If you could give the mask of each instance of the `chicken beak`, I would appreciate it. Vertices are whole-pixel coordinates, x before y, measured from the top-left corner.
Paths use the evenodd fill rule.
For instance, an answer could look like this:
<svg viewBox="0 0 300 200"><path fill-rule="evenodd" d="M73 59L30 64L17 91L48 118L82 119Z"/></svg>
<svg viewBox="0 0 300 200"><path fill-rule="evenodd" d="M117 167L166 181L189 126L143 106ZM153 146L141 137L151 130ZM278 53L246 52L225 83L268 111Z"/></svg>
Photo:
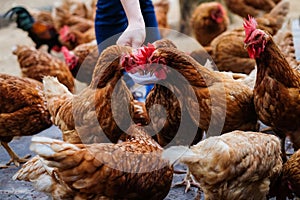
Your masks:
<svg viewBox="0 0 300 200"><path fill-rule="evenodd" d="M250 44L249 43L245 43L244 45L244 49L247 49L248 48Z"/></svg>

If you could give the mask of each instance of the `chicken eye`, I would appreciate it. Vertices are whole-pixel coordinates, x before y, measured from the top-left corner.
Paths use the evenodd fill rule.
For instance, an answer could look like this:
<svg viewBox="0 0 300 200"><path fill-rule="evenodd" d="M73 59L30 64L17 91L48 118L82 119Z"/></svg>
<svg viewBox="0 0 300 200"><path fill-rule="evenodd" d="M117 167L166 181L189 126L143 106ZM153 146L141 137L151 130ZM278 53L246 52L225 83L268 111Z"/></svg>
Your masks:
<svg viewBox="0 0 300 200"><path fill-rule="evenodd" d="M260 36L262 35L258 34L254 36L254 40L258 40L262 37Z"/></svg>

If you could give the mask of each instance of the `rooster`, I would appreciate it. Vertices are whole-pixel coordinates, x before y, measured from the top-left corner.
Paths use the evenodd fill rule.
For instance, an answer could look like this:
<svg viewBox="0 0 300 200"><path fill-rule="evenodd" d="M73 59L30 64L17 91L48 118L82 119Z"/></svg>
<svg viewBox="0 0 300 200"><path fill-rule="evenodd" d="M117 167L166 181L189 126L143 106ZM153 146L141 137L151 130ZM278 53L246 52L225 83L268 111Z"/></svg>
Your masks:
<svg viewBox="0 0 300 200"><path fill-rule="evenodd" d="M133 125L126 131L130 136L126 141L118 144L109 144L99 143L87 145L76 145L49 138L37 137L33 138L30 148L39 155L28 162L14 175L13 179L22 180L33 182L38 190L48 193L55 199L89 199L93 200L102 199L164 199L167 195L171 186L173 174L173 167L165 160L161 159L162 148L148 136L144 129L139 126Z"/></svg>
<svg viewBox="0 0 300 200"><path fill-rule="evenodd" d="M48 46L48 51L50 54L51 50L60 51L61 44L59 41L59 34L55 28L53 22L49 23L49 20L45 21L41 21L34 18L24 7L18 6L14 7L8 11L4 14L4 18L8 16L11 19L14 15L18 16L16 18L17 27L27 32L28 32L28 36L32 39L35 44L37 49L44 45L44 44ZM48 18L52 16L49 12L49 16Z"/></svg>
<svg viewBox="0 0 300 200"><path fill-rule="evenodd" d="M290 137L296 151L300 146L300 127L298 123L296 123L300 117L300 99L299 95L300 91L300 72L292 68L289 64L269 33L257 28L257 23L254 18L249 17L249 20L245 20L244 27L246 36L244 42L250 57L256 60L257 68L256 83L254 89L254 104L260 120L265 124L273 128L277 134L281 137L282 141L283 153L284 151L284 142L286 136Z"/></svg>
<svg viewBox="0 0 300 200"><path fill-rule="evenodd" d="M229 25L229 19L226 11L222 4L217 2L206 2L208 3L203 3L197 6L192 15L191 20L191 25L193 33L195 36L197 40L201 45L205 46L209 45L212 40L223 32L227 30L227 26Z"/></svg>
<svg viewBox="0 0 300 200"><path fill-rule="evenodd" d="M21 78L5 74L0 74L0 105L1 103L0 112L0 140L1 144L9 154L11 158L7 165L2 167L6 167L13 162L17 167L21 163L26 162L28 156L21 158L9 147L8 143L12 140L14 136L27 136L36 134L45 129L49 128L52 124L50 119L50 115L46 107L43 94L42 85L41 83L35 80L28 78Z"/></svg>
<svg viewBox="0 0 300 200"><path fill-rule="evenodd" d="M282 165L280 141L276 136L257 132L252 132L234 131L223 135L208 138L191 147L179 146L173 146L163 151L163 158L167 159L172 163L178 161L187 164L191 172L199 182L200 186L204 193L205 200L213 200L220 199L224 200L241 199L250 199L261 200L265 199L269 191L269 186L280 174L282 169Z"/></svg>

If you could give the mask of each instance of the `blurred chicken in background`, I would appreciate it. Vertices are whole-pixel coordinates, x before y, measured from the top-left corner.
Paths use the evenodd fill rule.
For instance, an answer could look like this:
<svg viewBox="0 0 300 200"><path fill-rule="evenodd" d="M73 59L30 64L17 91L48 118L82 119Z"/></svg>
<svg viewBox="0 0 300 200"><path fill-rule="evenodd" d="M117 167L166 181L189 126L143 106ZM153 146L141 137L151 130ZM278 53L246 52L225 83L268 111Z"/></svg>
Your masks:
<svg viewBox="0 0 300 200"><path fill-rule="evenodd" d="M44 44L48 46L48 51L50 54L51 50L60 51L61 45L61 44L58 39L59 35L57 31L54 26L51 16L51 13L46 11L42 11L35 13L35 17L33 17L27 9L23 7L19 6L12 8L4 14L4 17L9 17L11 20L16 15L16 19L17 27L29 33L28 34L28 35L36 45L37 49L44 45Z"/></svg>

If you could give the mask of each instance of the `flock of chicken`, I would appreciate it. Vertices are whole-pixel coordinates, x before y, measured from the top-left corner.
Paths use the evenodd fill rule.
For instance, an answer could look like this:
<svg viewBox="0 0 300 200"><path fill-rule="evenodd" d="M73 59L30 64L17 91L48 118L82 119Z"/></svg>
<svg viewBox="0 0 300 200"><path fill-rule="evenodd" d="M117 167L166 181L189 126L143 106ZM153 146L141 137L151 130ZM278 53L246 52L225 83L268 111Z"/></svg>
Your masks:
<svg viewBox="0 0 300 200"><path fill-rule="evenodd" d="M189 166L185 182L189 186L193 180L204 193L205 199L265 199L273 197L281 199L300 197L300 126L297 122L300 117L300 82L299 63L296 59L291 26L288 18L289 2L285 0L241 0L237 1L225 0L225 4L214 2L193 3L187 15L191 34L204 48L189 53L179 50L173 42L167 39L162 39L135 50L130 47L112 45L98 55L93 24L95 8L95 0L89 3L76 0L64 0L59 4L55 4L51 12L28 10L23 7L14 7L6 13L6 17L15 18L19 29L24 29L37 46L18 45L12 53L17 56L23 77L0 74L0 141L11 157L9 163L1 168L8 167L12 162L17 166L25 162L12 179L32 182L38 190L51 195L53 199L164 199L171 188L175 164L181 162ZM54 124L60 128L63 140L34 136L30 147L37 155L31 159L18 157L8 145L14 136L34 135ZM144 102L137 102L122 77L125 71L139 84L155 84ZM167 38L169 0L153 1L162 36ZM245 18L243 26L228 31L229 11ZM285 155L285 137L292 141L295 152L291 155ZM75 94L74 78L89 85ZM61 52L64 59L54 56L51 51ZM48 45L48 53L38 48L44 44ZM259 127L262 122L269 128L263 130Z"/></svg>

